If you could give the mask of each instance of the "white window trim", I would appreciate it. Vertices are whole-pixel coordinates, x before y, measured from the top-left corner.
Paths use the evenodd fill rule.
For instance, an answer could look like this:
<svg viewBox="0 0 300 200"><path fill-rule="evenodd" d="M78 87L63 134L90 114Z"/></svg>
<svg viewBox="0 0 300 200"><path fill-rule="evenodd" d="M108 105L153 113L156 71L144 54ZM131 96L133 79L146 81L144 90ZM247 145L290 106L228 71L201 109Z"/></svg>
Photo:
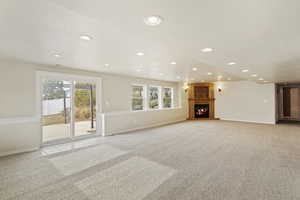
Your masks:
<svg viewBox="0 0 300 200"><path fill-rule="evenodd" d="M142 112L147 110L147 101L148 103L147 99L148 101L147 96L148 96L147 93L148 95L147 85L143 84L131 84L131 105L130 105L132 113L133 112ZM133 93L132 87L135 87L133 86L142 87L143 87L143 109L141 110L133 110L132 105L133 96L132 91Z"/></svg>
<svg viewBox="0 0 300 200"><path fill-rule="evenodd" d="M93 137L101 135L104 136L105 132L104 133L104 128L102 116L102 101L103 103L102 96L102 78L100 77L94 77L90 76L78 75L71 74L59 72L37 71L36 72L36 110L40 123L40 128L39 126L40 132L39 136L40 146L46 145L43 143L42 136L43 133L42 128L43 130L42 121L42 81L46 79L58 80L75 81L84 81L88 83L91 83L96 84L96 92L97 96L96 101L96 127L97 127L96 131L97 131L95 135L79 136L71 138L74 140L85 138ZM62 141L54 141L50 143L52 144L58 144L64 140L60 140Z"/></svg>
<svg viewBox="0 0 300 200"><path fill-rule="evenodd" d="M161 99L162 103L162 109L170 109L174 108L174 88L172 87L162 87L162 90L166 88L167 89L171 89L171 107L169 108L164 108L163 105L164 107L163 103L163 99L164 97L162 92L161 97L162 101Z"/></svg>
<svg viewBox="0 0 300 200"><path fill-rule="evenodd" d="M150 111L157 110L161 110L162 108L162 86L154 85L149 85L147 93L148 94L147 97L147 107ZM158 88L158 104L159 102L158 108L154 109L156 108L150 108L149 104L150 100L149 99L150 89L151 87L156 88Z"/></svg>
<svg viewBox="0 0 300 200"><path fill-rule="evenodd" d="M143 112L152 111L169 110L174 109L174 87L165 86L157 85L151 85L145 84L133 83L132 82L131 87L136 86L142 86L144 91L145 91L144 93L143 110L134 110L132 109L132 105L130 106L131 109L129 110L132 112ZM150 88L153 87L158 88L159 94L159 108L155 109L150 108L149 103L149 98ZM171 107L169 108L164 108L163 105L163 96L162 92L163 88L170 88L171 90L172 95L171 98L172 98ZM131 104L132 104L132 97L132 93L131 96Z"/></svg>

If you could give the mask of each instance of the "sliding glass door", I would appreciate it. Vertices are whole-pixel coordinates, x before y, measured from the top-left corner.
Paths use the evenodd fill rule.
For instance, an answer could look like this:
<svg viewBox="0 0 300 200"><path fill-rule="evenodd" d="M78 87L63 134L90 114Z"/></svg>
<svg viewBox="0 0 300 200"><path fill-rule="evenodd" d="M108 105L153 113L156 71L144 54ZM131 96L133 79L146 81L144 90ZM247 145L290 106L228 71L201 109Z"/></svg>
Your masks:
<svg viewBox="0 0 300 200"><path fill-rule="evenodd" d="M72 86L71 82L62 80L44 80L42 84L43 88L42 101L42 111L43 133L43 142L47 142L55 140L65 139L71 137L71 86Z"/></svg>
<svg viewBox="0 0 300 200"><path fill-rule="evenodd" d="M42 137L43 143L47 143L58 142L64 140L71 140L77 137L82 137L98 133L97 132L97 117L96 113L97 97L96 83L89 81L67 80L63 80L51 78L42 79L42 103Z"/></svg>
<svg viewBox="0 0 300 200"><path fill-rule="evenodd" d="M77 136L87 135L96 133L96 86L97 85L88 83L82 82L75 82L74 99L74 109L75 113L74 120L74 135Z"/></svg>

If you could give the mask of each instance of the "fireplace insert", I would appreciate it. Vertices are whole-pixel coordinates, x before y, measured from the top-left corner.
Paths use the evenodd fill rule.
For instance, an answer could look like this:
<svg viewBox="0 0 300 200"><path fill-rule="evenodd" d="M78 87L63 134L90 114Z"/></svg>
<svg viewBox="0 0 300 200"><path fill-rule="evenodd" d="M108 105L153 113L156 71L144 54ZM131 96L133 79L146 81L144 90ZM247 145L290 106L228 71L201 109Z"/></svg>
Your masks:
<svg viewBox="0 0 300 200"><path fill-rule="evenodd" d="M195 104L195 118L209 118L209 104Z"/></svg>

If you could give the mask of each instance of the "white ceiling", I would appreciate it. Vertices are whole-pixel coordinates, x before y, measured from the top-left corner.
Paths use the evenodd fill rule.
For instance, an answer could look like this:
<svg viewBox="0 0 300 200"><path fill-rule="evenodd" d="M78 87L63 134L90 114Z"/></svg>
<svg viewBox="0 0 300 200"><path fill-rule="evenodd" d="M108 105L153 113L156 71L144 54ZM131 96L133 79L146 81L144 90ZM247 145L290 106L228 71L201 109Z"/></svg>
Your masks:
<svg viewBox="0 0 300 200"><path fill-rule="evenodd" d="M7 56L32 62L52 65L59 64L70 67L98 71L102 71L165 80L178 81L177 75L184 80L190 79L212 81L222 74L223 81L230 77L234 80L247 79L256 81L260 77L273 82L300 81L300 0L159 0L25 0L0 0L0 56ZM164 20L162 24L156 27L146 26L143 22L143 18L150 15L161 15ZM85 41L78 39L82 33L93 37L92 41ZM200 50L209 46L215 50L210 53L204 53ZM145 56L140 57L135 55L139 51L145 52ZM231 61L237 62L235 66L226 66ZM61 58L54 58L55 53L62 54ZM197 67L199 71L193 72L192 67ZM241 72L242 69L249 69L248 73ZM254 73L259 75L255 78L250 75ZM212 72L213 76L208 76L206 72ZM173 60L178 65L170 65ZM110 67L105 67L104 63L109 63Z"/></svg>

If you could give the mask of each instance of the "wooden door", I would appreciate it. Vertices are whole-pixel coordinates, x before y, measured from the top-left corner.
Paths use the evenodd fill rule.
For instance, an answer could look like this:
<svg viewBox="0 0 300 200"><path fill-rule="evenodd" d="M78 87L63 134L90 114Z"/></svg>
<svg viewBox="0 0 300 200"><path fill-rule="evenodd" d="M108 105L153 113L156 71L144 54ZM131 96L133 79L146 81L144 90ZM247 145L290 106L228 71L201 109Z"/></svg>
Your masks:
<svg viewBox="0 0 300 200"><path fill-rule="evenodd" d="M283 89L283 117L288 118L291 116L291 94L290 89L292 88L286 87L284 88Z"/></svg>
<svg viewBox="0 0 300 200"><path fill-rule="evenodd" d="M299 101L300 103L299 92L299 88L290 88L290 101L291 99L290 108L291 106L290 111L290 115L291 119L295 120L299 120L300 112L300 105Z"/></svg>

